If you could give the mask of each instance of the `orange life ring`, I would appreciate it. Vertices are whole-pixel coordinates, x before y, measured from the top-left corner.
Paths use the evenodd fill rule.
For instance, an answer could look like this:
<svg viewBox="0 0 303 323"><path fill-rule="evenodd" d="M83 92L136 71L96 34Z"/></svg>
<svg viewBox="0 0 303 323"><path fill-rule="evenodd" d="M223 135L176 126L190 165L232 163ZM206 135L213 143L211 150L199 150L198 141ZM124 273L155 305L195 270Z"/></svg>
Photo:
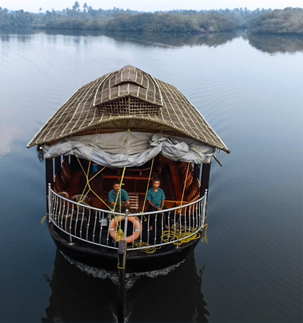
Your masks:
<svg viewBox="0 0 303 323"><path fill-rule="evenodd" d="M140 235L142 231L142 225L139 219L135 217L128 217L128 221L132 222L134 226L134 233L131 235L126 237L125 240L128 243L130 243L136 240ZM121 221L125 220L125 217L124 216L120 216L112 219L109 226L109 232L111 237L115 240L117 240L117 226Z"/></svg>

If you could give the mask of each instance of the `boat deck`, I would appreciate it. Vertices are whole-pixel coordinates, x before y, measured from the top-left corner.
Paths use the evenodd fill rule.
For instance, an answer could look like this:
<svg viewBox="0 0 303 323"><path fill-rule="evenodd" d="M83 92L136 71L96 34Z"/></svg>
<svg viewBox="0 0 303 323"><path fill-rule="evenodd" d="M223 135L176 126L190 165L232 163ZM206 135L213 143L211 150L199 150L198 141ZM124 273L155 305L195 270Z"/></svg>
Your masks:
<svg viewBox="0 0 303 323"><path fill-rule="evenodd" d="M149 176L154 177L159 177L161 181L161 187L165 193L166 197L165 207L169 208L180 205L181 201L187 203L192 201L200 197L200 183L198 178L194 176L194 170L192 164L172 162L168 162L162 158L160 162L156 163L151 172L150 169L150 164L144 165L143 167L134 169L126 169L123 179L123 187L129 194L131 201L131 212L138 212L147 211L147 203L143 211L144 200L145 201L146 190L152 186L152 180L149 181ZM106 168L99 173L101 166L93 165L89 165L88 161L82 160L79 166L79 160L73 158L70 164L67 159L63 159L61 166L61 170L55 174L53 186L55 192L59 193L66 192L65 197L75 200L80 196L84 195L88 197L86 203L94 207L104 209L108 209L108 193L112 188L113 182L116 180L120 181L122 175L120 169ZM88 189L86 175L88 169L88 174L90 189Z"/></svg>
<svg viewBox="0 0 303 323"><path fill-rule="evenodd" d="M124 174L118 169L102 168L85 161L80 165L73 160L69 164L65 157L61 164L60 171L55 174L53 183L49 185L48 192L49 226L52 237L63 252L76 260L91 256L93 263L98 257L98 251L102 256L102 268L104 259L111 259L111 265L116 264L116 256L119 245L118 232L122 232L123 238L128 242L127 248L128 257L134 257L135 263L154 254L166 265L170 262L175 263L179 256L175 256L167 262L164 256L171 253L177 253L181 250L187 250L196 244L200 237L205 224L205 213L207 194L200 198L200 187L198 178L194 174L193 164L179 163L155 163L153 171L148 164L138 169L126 169ZM131 202L129 213L114 212L108 208L108 192L112 189L113 181L120 180L123 175L123 188L128 192ZM166 209L160 211L148 212L147 202L143 210L147 188L152 186L151 179L154 175L161 179L161 187L166 195L165 205ZM142 267L146 262L142 260ZM160 263L155 267L161 267Z"/></svg>

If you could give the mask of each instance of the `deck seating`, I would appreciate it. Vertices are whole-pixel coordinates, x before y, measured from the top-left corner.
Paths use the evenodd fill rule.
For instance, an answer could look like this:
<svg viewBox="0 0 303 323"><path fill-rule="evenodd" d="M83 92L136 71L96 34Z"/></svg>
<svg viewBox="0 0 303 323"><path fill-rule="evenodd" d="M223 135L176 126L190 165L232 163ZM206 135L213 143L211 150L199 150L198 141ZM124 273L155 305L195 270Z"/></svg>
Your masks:
<svg viewBox="0 0 303 323"><path fill-rule="evenodd" d="M185 179L184 177L185 187L187 191L193 182L194 181L193 174L192 172L188 171L187 176Z"/></svg>
<svg viewBox="0 0 303 323"><path fill-rule="evenodd" d="M66 184L68 183L71 177L71 170L68 162L66 158L64 158L61 164L61 178L63 183Z"/></svg>
<svg viewBox="0 0 303 323"><path fill-rule="evenodd" d="M133 212L138 212L139 208L139 194L137 193L129 192L128 195L129 195L130 203L130 211Z"/></svg>
<svg viewBox="0 0 303 323"><path fill-rule="evenodd" d="M55 192L61 192L65 190L65 185L62 180L60 175L56 174L54 176L54 182L53 187Z"/></svg>
<svg viewBox="0 0 303 323"><path fill-rule="evenodd" d="M181 162L178 167L179 167L179 169L182 174L185 173L186 173L187 165L187 163L183 162Z"/></svg>
<svg viewBox="0 0 303 323"><path fill-rule="evenodd" d="M177 206L177 201L171 200L165 200L165 204L164 204L166 208L171 209L169 208L173 208Z"/></svg>
<svg viewBox="0 0 303 323"><path fill-rule="evenodd" d="M72 199L73 201L77 202L81 201L81 204L85 204L90 205L90 198L88 196L84 196L80 194L73 196Z"/></svg>
<svg viewBox="0 0 303 323"><path fill-rule="evenodd" d="M93 207L98 208L103 210L107 210L108 208L105 204L105 203L100 200L100 199L96 197L94 198L90 198L90 205Z"/></svg>
<svg viewBox="0 0 303 323"><path fill-rule="evenodd" d="M189 201L193 200L196 197L200 195L200 182L198 178L196 178L193 182L191 186L189 187L188 192L188 197Z"/></svg>
<svg viewBox="0 0 303 323"><path fill-rule="evenodd" d="M75 173L74 171L67 186L66 191L70 194L68 195L73 196L77 194L78 189L81 178L83 174L82 171L76 171Z"/></svg>

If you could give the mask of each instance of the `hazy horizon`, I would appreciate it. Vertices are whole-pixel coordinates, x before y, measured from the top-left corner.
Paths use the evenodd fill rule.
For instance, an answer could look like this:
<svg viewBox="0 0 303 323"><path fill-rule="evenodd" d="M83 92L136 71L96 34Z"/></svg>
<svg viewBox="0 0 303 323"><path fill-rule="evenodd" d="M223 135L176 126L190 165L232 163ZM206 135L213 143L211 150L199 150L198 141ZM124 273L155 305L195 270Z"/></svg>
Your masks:
<svg viewBox="0 0 303 323"><path fill-rule="evenodd" d="M263 9L283 9L287 7L300 8L302 7L302 0L258 0L254 1L244 0L205 0L201 1L191 0L183 1L185 0L155 0L151 3L135 0L112 0L111 2L99 0L89 0L87 1L78 1L82 10L84 3L86 3L94 9L113 9L114 7L126 10L127 9L138 11L152 12L157 11L182 10L214 10L225 9L246 8L249 10L254 10L258 8ZM33 0L29 1L19 0L0 0L0 7L15 11L18 10L23 10L31 12L38 12L41 7L43 12L53 9L57 11L72 7L76 0L54 0L50 1L42 0Z"/></svg>

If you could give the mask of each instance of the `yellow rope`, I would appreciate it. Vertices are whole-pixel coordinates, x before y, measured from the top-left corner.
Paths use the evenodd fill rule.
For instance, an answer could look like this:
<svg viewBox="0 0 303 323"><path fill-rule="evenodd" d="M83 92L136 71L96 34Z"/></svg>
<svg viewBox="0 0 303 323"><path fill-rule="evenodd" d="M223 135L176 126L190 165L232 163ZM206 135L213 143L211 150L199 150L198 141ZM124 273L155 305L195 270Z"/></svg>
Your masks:
<svg viewBox="0 0 303 323"><path fill-rule="evenodd" d="M90 191L109 209L111 209L110 208L104 200L92 189L90 185L90 181L93 179L103 171L106 167L104 167L100 170L92 177L89 180L88 176L90 167L90 162L92 161L89 161L89 165L88 170L86 173L85 171L78 157L78 156L75 155L81 168L83 173L84 173L86 180L86 184L82 193L80 201L78 201L78 206L81 202L87 205L84 200L87 195ZM87 186L88 188L87 192L85 192L86 188Z"/></svg>
<svg viewBox="0 0 303 323"><path fill-rule="evenodd" d="M186 174L184 182L183 190L181 200L180 209L181 209L183 202L183 201L185 190L187 179L190 162L189 164L188 162Z"/></svg>
<svg viewBox="0 0 303 323"><path fill-rule="evenodd" d="M144 252L148 254L152 254L156 252L157 249L161 249L161 245L160 247L156 247L149 244L145 242L141 241L142 242L138 241L135 241L134 245L138 248L145 247L149 246L149 248L141 249L138 251Z"/></svg>
<svg viewBox="0 0 303 323"><path fill-rule="evenodd" d="M121 191L122 185L123 180L126 168L127 167L124 167L121 178L120 183L119 189L115 202L113 210L115 210L118 198ZM120 210L121 208L121 195L120 197Z"/></svg>
<svg viewBox="0 0 303 323"><path fill-rule="evenodd" d="M204 227L203 234L202 243L204 240L207 244L208 243L207 236L207 232L208 224L205 224Z"/></svg>
<svg viewBox="0 0 303 323"><path fill-rule="evenodd" d="M87 204L84 200L87 195L90 191L103 203L109 208L107 209L111 209L111 207L105 203L102 199L91 187L89 182L104 170L107 167L104 167L99 171L93 177L89 179L88 176L91 163L91 161L89 161L88 169L86 173L85 171L78 157L78 156L75 155L81 168L83 173L84 173L86 180L86 184L82 192L80 200L78 201L78 205L81 203ZM115 219L118 224L118 228L116 237L118 242L124 238L124 233L122 229L121 228L121 223L117 221L115 214L113 213ZM114 212L117 204L118 198L120 194L125 173L126 167L124 167L123 172L121 177L119 190L117 195L113 209ZM120 197L120 214L121 212L121 195ZM87 186L88 190L86 191Z"/></svg>
<svg viewBox="0 0 303 323"><path fill-rule="evenodd" d="M148 180L146 191L143 205L142 210L141 214L142 213L144 213L145 206L146 202L147 194L149 187L151 177L154 161L154 157L152 160L151 167ZM144 216L144 221L147 221L145 214Z"/></svg>
<svg viewBox="0 0 303 323"><path fill-rule="evenodd" d="M42 219L41 218L40 224L44 224L45 220L48 215L47 213Z"/></svg>
<svg viewBox="0 0 303 323"><path fill-rule="evenodd" d="M116 241L119 241L123 239L124 237L124 233L122 229L121 228L121 221L118 221L116 216L115 215L115 210L118 198L120 194L122 186L122 183L123 181L126 168L127 167L124 167L121 178L120 183L119 189L115 202L113 209L113 215L115 219L118 226L118 228L116 236ZM120 197L120 214L121 212L121 195Z"/></svg>
<svg viewBox="0 0 303 323"><path fill-rule="evenodd" d="M163 235L161 236L161 240L164 242L169 242L175 240L175 239L179 240L173 243L175 245L180 245L184 243L187 243L193 240L199 239L201 236L200 232L198 232L194 235L190 236L193 232L193 228L189 228L186 232L184 226L182 226L179 230L176 225L172 225L171 230L167 230L163 231Z"/></svg>

